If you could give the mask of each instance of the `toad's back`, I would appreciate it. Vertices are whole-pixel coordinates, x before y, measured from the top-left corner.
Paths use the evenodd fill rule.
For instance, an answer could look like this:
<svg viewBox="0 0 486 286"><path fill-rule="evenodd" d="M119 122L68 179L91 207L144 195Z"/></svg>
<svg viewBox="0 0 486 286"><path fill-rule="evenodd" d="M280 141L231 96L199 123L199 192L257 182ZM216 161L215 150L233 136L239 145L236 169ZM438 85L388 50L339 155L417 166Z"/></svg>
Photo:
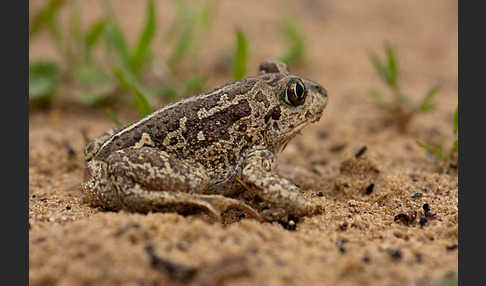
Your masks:
<svg viewBox="0 0 486 286"><path fill-rule="evenodd" d="M210 176L227 177L233 173L234 169L240 162L240 155L253 144L260 144L264 126L259 130L254 130L265 115L263 108L268 107L268 101L265 100L261 89L283 77L279 74L255 76L221 86L208 92L193 96L165 106L142 119L122 129L106 140L100 147L95 156L98 160L104 160L114 151L134 146L151 146L166 152L176 158L181 159L189 163L200 163L207 169ZM254 99L261 102L261 112L252 115ZM252 136L250 132L261 131L260 136Z"/></svg>

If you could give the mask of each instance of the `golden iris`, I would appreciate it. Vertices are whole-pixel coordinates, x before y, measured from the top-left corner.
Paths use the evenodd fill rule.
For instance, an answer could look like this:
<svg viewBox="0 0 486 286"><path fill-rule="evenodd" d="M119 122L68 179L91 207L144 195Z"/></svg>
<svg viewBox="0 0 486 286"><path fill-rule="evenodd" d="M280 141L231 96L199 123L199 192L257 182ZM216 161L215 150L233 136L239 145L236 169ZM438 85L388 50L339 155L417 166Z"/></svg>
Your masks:
<svg viewBox="0 0 486 286"><path fill-rule="evenodd" d="M296 78L292 78L287 84L283 98L284 102L289 105L296 106L302 105L305 101L306 95L306 91L305 86L301 80Z"/></svg>

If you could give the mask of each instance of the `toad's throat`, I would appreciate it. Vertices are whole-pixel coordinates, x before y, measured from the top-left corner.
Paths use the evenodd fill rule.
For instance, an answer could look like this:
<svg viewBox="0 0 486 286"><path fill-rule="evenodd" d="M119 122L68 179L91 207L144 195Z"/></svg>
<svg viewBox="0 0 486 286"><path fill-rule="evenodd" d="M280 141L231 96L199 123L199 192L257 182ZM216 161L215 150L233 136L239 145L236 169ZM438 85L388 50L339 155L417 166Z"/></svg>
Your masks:
<svg viewBox="0 0 486 286"><path fill-rule="evenodd" d="M298 135L299 135L303 134L300 132L305 128L310 125L310 122L303 122L297 126L285 137L280 145L279 144L280 148L278 148L277 152L282 152L287 146L290 141Z"/></svg>

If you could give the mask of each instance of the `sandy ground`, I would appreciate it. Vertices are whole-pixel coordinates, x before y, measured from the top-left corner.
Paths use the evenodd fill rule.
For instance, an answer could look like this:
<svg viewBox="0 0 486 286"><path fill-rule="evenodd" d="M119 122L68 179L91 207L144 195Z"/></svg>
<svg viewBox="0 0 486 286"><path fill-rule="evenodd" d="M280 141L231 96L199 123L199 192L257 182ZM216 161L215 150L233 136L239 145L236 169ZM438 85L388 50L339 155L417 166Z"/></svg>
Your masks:
<svg viewBox="0 0 486 286"><path fill-rule="evenodd" d="M208 79L207 88L227 82L231 75L214 73L214 67L219 57L233 48L235 26L243 27L250 39L250 73L254 73L259 61L281 54L285 48L278 24L285 12L296 14L308 41L307 61L296 73L321 83L329 91L330 101L323 118L292 141L279 158L282 175L293 174L294 181L304 189L307 197L320 201L325 209L324 214L300 219L294 229L275 223L260 223L250 219L223 225L209 223L197 216L183 216L172 213L135 214L105 211L89 206L79 190L84 178L83 131L93 138L114 125L102 110L84 108L70 101L69 89L61 89L60 100L48 111L30 112L29 185L29 276L31 285L382 285L432 285L445 276L457 274L458 264L458 172L443 173L414 141L418 139L428 142L452 142L452 119L457 103L457 1L428 1L256 1L221 1L202 53L204 57L198 68ZM381 51L385 39L397 48L403 91L418 100L433 84L441 84L437 109L414 118L407 133L403 134L385 124L383 112L372 103L365 93L369 87L385 90L369 62L368 51ZM116 14L132 42L143 23L144 1L124 1L112 2ZM58 57L45 33L30 42L30 58ZM171 1L158 3L160 33L167 29L175 11ZM84 1L84 5L92 10L82 19L88 23L102 14L95 1ZM136 119L135 111L121 111L120 116L125 122ZM31 13L44 1L31 1ZM367 150L360 156L355 156L364 145ZM162 41L155 41L156 47L163 47Z"/></svg>

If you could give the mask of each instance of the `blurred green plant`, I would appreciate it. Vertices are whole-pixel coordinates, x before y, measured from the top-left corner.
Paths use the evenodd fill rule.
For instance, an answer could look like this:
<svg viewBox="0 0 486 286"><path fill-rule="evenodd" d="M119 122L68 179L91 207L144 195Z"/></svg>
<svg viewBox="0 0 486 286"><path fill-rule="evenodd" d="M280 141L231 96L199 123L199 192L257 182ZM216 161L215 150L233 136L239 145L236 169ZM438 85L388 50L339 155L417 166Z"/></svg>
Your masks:
<svg viewBox="0 0 486 286"><path fill-rule="evenodd" d="M435 97L439 90L438 86L432 87L418 103L414 103L411 98L403 94L399 82L399 74L398 63L396 59L394 50L389 44L385 44L385 49L386 59L382 61L375 52L370 52L370 59L377 73L388 88L390 89L393 99L389 101L385 100L383 95L375 89L369 89L368 94L377 105L382 109L386 111L392 120L398 127L399 131L403 133L407 131L407 127L411 119L417 114L427 112L434 109L436 105L435 101Z"/></svg>
<svg viewBox="0 0 486 286"><path fill-rule="evenodd" d="M124 65L120 65L116 66L113 66L113 72L119 83L122 88L127 91L133 93L134 97L135 104L138 110L140 117L143 117L149 114L153 111L148 101L147 97L150 92L144 87L140 83L129 70L125 69Z"/></svg>
<svg viewBox="0 0 486 286"><path fill-rule="evenodd" d="M156 30L156 19L155 6L153 0L147 0L147 11L146 22L137 42L137 44L134 50L130 56L130 66L134 73L138 75L144 64L148 63L152 56L151 44L154 38Z"/></svg>
<svg viewBox="0 0 486 286"><path fill-rule="evenodd" d="M458 284L458 279L456 274L452 274L454 275L448 275L445 277L436 281L433 284L433 286L457 286Z"/></svg>
<svg viewBox="0 0 486 286"><path fill-rule="evenodd" d="M55 97L57 88L60 81L61 74L59 66L54 61L44 60L38 60L34 61L29 61L29 101L37 105L45 107L49 106L51 102ZM51 0L35 15L29 26L29 39L39 33L43 28L47 28L50 34L55 41L56 45L60 50L63 46L63 42L60 36L56 16L60 8L65 5L66 1L56 0Z"/></svg>
<svg viewBox="0 0 486 286"><path fill-rule="evenodd" d="M112 56L112 60L116 64L123 65L124 68L134 76L138 76L146 63L150 61L152 57L151 44L154 38L156 30L156 22L155 5L153 0L147 0L147 12L145 24L141 31L134 49L129 48L124 34L116 20L110 8L106 5L106 28L104 31L105 42L108 50L108 54Z"/></svg>
<svg viewBox="0 0 486 286"><path fill-rule="evenodd" d="M211 25L216 6L218 2L212 0L203 2L201 5L196 5L192 2L188 3L184 0L175 0L174 2L176 6L176 17L174 21L171 25L164 41L168 44L175 42L168 61L168 65L171 72L173 73L177 71L181 62L190 54L192 54L197 62L198 53L200 52L202 43L205 39Z"/></svg>
<svg viewBox="0 0 486 286"><path fill-rule="evenodd" d="M289 47L288 48L283 55L279 57L279 60L285 63L289 66L293 65L302 61L304 57L305 47L305 41L300 28L295 19L290 17L285 17L283 24L283 35L285 38Z"/></svg>
<svg viewBox="0 0 486 286"><path fill-rule="evenodd" d="M169 84L167 83L163 83L156 87L152 89L154 94L164 98L169 101L173 101L177 99L193 95L200 92L204 89L205 79L202 75L196 75L195 76L191 76L180 83L174 81Z"/></svg>
<svg viewBox="0 0 486 286"><path fill-rule="evenodd" d="M119 127L123 125L116 114L115 114L111 108L107 108L106 111L106 112L111 120Z"/></svg>
<svg viewBox="0 0 486 286"><path fill-rule="evenodd" d="M112 104L120 100L119 91L124 90L132 94L140 116L144 116L153 111L148 100L156 94L169 101L201 91L204 87L205 80L203 76L195 75L174 76L174 72L184 58L191 54L196 55L200 50L199 46L205 38L210 26L217 0L206 0L200 6L181 0L175 0L177 15L169 30L166 38L168 44L171 40L173 44L172 52L166 63L171 69L160 76L154 88L143 81L151 78L150 72L154 73L154 55L151 47L156 34L157 20L154 0L147 0L145 23L132 49L128 46L125 35L115 18L107 0L103 2L105 13L103 18L95 22L84 31L81 27L81 5L79 0L68 1L64 0L50 0L34 16L28 33L32 38L43 29L47 30L64 61L63 67L54 61L42 61L41 71L37 62L31 62L30 89L29 95L31 100L41 98L45 101L52 100L61 78L69 82L78 102L91 106ZM108 58L108 66L103 68L94 60L93 49L102 38L105 44L105 53ZM69 7L68 26L62 27L58 18L62 7ZM109 116L113 119L115 114L110 108Z"/></svg>
<svg viewBox="0 0 486 286"><path fill-rule="evenodd" d="M165 47L173 40L174 46L170 56L167 61L168 68L153 88L142 82L141 72L143 71L145 64L153 62L152 52L150 47L156 31L156 17L154 1L148 0L146 23L139 37L136 47L133 51L128 47L125 37L108 5L106 5L107 24L105 31L105 36L108 53L111 57L111 70L121 88L132 93L140 116L142 117L152 112L148 99L154 96L160 96L169 101L201 91L204 85L205 79L199 75L191 75L181 80L174 76L174 72L178 70L179 65L184 58L188 56L191 52L200 50L197 46L208 29L215 1L207 1L201 6L195 6L182 0L176 0L177 15L166 36Z"/></svg>
<svg viewBox="0 0 486 286"><path fill-rule="evenodd" d="M191 71L197 70L198 62L198 58L202 50L201 46L205 39L211 25L216 6L220 2L216 0L207 0L197 4L183 0L174 0L176 11L176 16L169 28L167 33L163 38L164 46L169 48L169 57L165 62L167 69L163 69L162 77L159 77L159 82L156 87L151 89L154 94L164 98L165 100L172 101L178 98L189 96L201 91L204 89L205 79L202 75L195 74ZM181 67L184 61L188 60L190 57L191 68L181 76Z"/></svg>
<svg viewBox="0 0 486 286"><path fill-rule="evenodd" d="M77 84L87 86L80 96L80 102L87 103L95 102L92 95L105 93L114 89L109 84L109 77L101 68L94 64L92 57L92 51L95 45L100 39L105 27L105 20L99 20L92 24L84 33L81 29L81 15L82 11L78 1L50 0L34 17L29 28L29 37L31 38L36 35L44 28L46 28L60 54L64 60L64 69L61 69L57 63L50 61L52 65L58 66L59 76L64 80L70 81L73 80ZM71 5L69 17L69 29L66 33L61 32L61 27L58 20L60 10L68 1ZM93 83L99 84L100 82L105 83L99 88L93 88L89 91L89 86ZM59 85L60 80L54 82ZM55 97L49 97L51 101ZM35 86L28 86L30 88Z"/></svg>
<svg viewBox="0 0 486 286"><path fill-rule="evenodd" d="M55 62L47 61L31 61L29 64L29 100L37 104L44 106L48 106L56 95L56 91L60 80L60 70Z"/></svg>
<svg viewBox="0 0 486 286"><path fill-rule="evenodd" d="M458 109L456 106L456 110L454 116L453 124L453 128L454 140L451 147L448 152L444 152L444 140L441 141L438 147L433 147L424 143L420 141L416 141L418 145L423 148L430 154L431 154L437 158L442 162L448 164L448 168L457 167L458 153Z"/></svg>
<svg viewBox="0 0 486 286"><path fill-rule="evenodd" d="M43 27L47 27L51 35L56 42L58 48L62 50L63 46L63 42L59 30L59 25L57 21L57 14L60 8L65 5L67 1L61 0L50 0L43 8L38 11L31 23L29 27L29 38L30 38L37 34Z"/></svg>
<svg viewBox="0 0 486 286"><path fill-rule="evenodd" d="M188 79L184 82L183 89L183 95L185 96L189 96L202 91L204 86L205 80L204 76L197 75Z"/></svg>
<svg viewBox="0 0 486 286"><path fill-rule="evenodd" d="M84 29L82 25L82 0L48 0L46 5L40 9L31 22L29 33L31 38L45 28L63 58L63 63L49 62L50 72L37 73L34 67L30 76L30 88L29 95L31 99L40 98L49 101L55 98L55 91L61 82L67 82L79 103L90 106L111 105L119 102L123 103L120 91L125 91L133 96L133 101L141 117L153 112L149 100L161 97L168 102L200 92L204 89L205 78L193 72L198 70L198 60L203 50L201 46L206 39L210 29L219 0L206 0L196 3L185 0L173 0L176 8L176 16L163 39L163 48L168 48L168 58L160 60L156 57L161 53L154 53L152 47L157 31L157 15L154 0L146 0L145 22L133 46L129 45L124 32L117 21L108 1L101 2L105 11L104 16ZM300 61L303 56L304 45L302 35L295 21L287 17L283 22L283 34L289 45L288 49L280 59L289 64ZM246 76L248 65L248 39L241 29L236 29L236 47L231 58L228 72L233 66L233 79L239 79ZM107 63L96 59L95 48L99 42L104 43L104 54L108 59ZM63 7L70 7L66 25L60 25L59 13ZM109 108L106 113L117 124L121 124L113 110ZM185 69L185 61L190 65L190 69ZM35 67L35 61L30 63Z"/></svg>
<svg viewBox="0 0 486 286"><path fill-rule="evenodd" d="M185 1L175 1L177 9L177 14L176 18L169 31L168 36L168 40L170 41L176 37L177 34L179 37L176 42L173 49L168 61L168 65L172 73L175 71L178 65L187 54L193 40L194 28L196 24L196 12L187 5L186 5Z"/></svg>
<svg viewBox="0 0 486 286"><path fill-rule="evenodd" d="M134 97L135 104L141 118L153 112L148 100L152 93L143 86L139 79L140 73L145 63L148 63L151 57L151 49L150 45L154 37L156 28L156 23L155 6L153 0L147 0L147 13L146 22L141 32L136 45L132 51L128 46L126 39L115 18L109 6L105 4L106 18L106 27L104 31L105 42L110 59L112 72L120 87L125 90L132 93Z"/></svg>
<svg viewBox="0 0 486 286"><path fill-rule="evenodd" d="M70 79L74 77L74 73L88 65L92 65L92 49L98 41L104 29L105 24L104 20L98 20L84 32L81 30L81 15L82 11L81 6L78 1L50 0L34 17L29 28L29 37L31 38L37 34L45 27L54 41L55 46L63 57L66 65L66 70L65 75ZM69 19L69 30L63 33L58 20L60 9L67 3L71 3L71 9Z"/></svg>
<svg viewBox="0 0 486 286"><path fill-rule="evenodd" d="M246 76L248 64L248 39L240 28L236 28L236 47L233 59L233 79L236 80L242 79L245 75Z"/></svg>

